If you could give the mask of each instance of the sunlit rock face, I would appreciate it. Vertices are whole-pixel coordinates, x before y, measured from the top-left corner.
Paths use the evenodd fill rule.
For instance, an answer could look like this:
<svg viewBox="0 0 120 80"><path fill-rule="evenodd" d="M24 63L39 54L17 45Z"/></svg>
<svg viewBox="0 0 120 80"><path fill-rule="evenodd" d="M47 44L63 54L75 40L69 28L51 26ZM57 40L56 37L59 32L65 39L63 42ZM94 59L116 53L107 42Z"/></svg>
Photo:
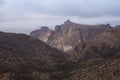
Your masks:
<svg viewBox="0 0 120 80"><path fill-rule="evenodd" d="M49 28L44 26L45 27L41 27L41 29L36 30L32 32L31 33L30 35L35 38L37 38L48 44L53 47L57 48L62 51L67 52L71 51L69 50L74 50L75 46L76 46L82 42L85 42L94 38L98 35L105 31L111 30L111 29L110 25L106 24L108 25L87 25L79 24L72 22L69 20L65 21L63 24L59 25L56 25L54 30L50 30Z"/></svg>
<svg viewBox="0 0 120 80"><path fill-rule="evenodd" d="M49 27L44 26L42 27L41 28L41 29L36 30L32 32L31 31L31 36L35 38L37 38L41 40L42 40L42 41L47 43L50 36L51 36L52 32L53 31L48 28Z"/></svg>

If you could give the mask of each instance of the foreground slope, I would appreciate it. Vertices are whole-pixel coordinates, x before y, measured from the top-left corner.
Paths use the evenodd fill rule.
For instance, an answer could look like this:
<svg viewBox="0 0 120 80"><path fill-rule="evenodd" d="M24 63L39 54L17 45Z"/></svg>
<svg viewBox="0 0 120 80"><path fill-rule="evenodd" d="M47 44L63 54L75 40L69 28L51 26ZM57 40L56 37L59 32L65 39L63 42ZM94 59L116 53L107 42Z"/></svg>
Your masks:
<svg viewBox="0 0 120 80"><path fill-rule="evenodd" d="M0 80L50 80L50 76L52 76L48 73L52 72L57 71L57 66L65 62L65 54L60 51L59 51L56 49L52 48L46 44L42 42L39 40L35 39L23 34L7 33L0 32Z"/></svg>

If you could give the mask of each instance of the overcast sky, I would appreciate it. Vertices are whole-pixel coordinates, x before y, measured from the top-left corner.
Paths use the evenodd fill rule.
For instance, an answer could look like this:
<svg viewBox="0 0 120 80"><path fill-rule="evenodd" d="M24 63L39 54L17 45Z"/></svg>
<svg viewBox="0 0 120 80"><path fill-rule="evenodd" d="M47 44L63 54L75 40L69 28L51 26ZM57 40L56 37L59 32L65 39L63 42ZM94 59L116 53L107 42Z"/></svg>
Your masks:
<svg viewBox="0 0 120 80"><path fill-rule="evenodd" d="M120 20L120 0L0 0L0 31L17 32L19 33L20 32L28 33L33 30L39 28L41 27L39 26L48 26L53 29L54 26L58 24L62 24L65 20L69 19L74 22L84 24L97 24L104 23L119 24Z"/></svg>

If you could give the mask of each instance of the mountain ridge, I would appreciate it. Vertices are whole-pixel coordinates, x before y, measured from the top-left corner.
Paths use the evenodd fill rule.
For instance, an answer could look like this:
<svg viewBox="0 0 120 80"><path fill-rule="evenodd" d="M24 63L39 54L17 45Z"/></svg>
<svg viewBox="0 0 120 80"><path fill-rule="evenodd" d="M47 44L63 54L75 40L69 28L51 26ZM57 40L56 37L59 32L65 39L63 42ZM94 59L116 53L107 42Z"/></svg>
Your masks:
<svg viewBox="0 0 120 80"><path fill-rule="evenodd" d="M120 49L120 26L118 26L109 30L108 30L101 33L94 38L88 41L83 41L77 44L77 45L73 51L69 51L73 54L72 56L74 56L74 59L66 59L72 57L66 54L68 54L69 53L64 53L50 46L38 39L36 39L24 34L8 33L0 32L0 80L12 80L10 79L17 80L119 80L120 78ZM49 29L47 28L43 28L43 31L47 31ZM64 35L56 34L62 36ZM73 34L71 37L73 36L74 38ZM60 32L61 34L61 29Z"/></svg>
<svg viewBox="0 0 120 80"><path fill-rule="evenodd" d="M94 38L101 33L105 31L109 31L113 29L112 28L109 24L103 25L105 24L97 25L88 25L80 24L72 22L69 20L65 21L63 24L59 25L56 25L54 30L50 30L49 28L45 27L41 27L41 29L36 30L30 33L30 35L31 37L39 39L53 47L54 47L64 52L68 52L74 49L76 45L82 42L85 42ZM43 31L43 28L47 28L47 31Z"/></svg>

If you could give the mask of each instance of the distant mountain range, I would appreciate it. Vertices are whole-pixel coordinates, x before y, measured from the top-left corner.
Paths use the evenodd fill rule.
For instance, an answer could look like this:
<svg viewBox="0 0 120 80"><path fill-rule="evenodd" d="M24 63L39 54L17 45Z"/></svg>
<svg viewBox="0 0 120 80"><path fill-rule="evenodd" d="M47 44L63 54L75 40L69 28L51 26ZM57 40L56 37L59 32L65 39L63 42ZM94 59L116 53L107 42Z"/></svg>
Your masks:
<svg viewBox="0 0 120 80"><path fill-rule="evenodd" d="M63 23L63 24L55 26L55 30L50 30L49 28L44 26L39 29L32 32L30 36L24 34L8 33L0 32L0 80L120 80L120 26L112 27L108 24L96 25L84 25L75 23L68 20Z"/></svg>

